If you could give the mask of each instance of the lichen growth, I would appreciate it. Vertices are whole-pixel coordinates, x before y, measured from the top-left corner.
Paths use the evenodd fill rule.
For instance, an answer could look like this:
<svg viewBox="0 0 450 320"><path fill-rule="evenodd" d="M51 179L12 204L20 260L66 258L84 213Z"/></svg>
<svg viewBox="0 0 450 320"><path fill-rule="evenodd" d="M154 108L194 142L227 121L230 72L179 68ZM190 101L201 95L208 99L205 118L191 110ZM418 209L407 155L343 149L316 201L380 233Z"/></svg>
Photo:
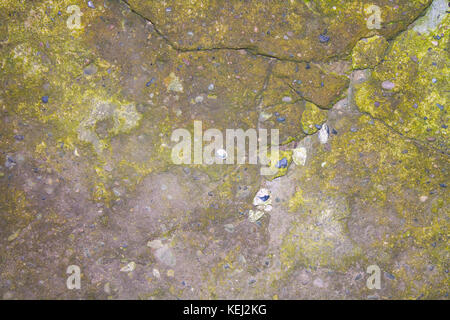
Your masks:
<svg viewBox="0 0 450 320"><path fill-rule="evenodd" d="M302 116L301 123L301 129L305 134L310 135L316 133L322 125L327 119L327 111L321 109L311 102L307 102L305 106L305 110Z"/></svg>
<svg viewBox="0 0 450 320"><path fill-rule="evenodd" d="M372 68L379 64L383 58L385 52L389 45L385 38L380 36L374 36L369 38L360 40L353 49L352 56L352 65L353 69L363 69Z"/></svg>

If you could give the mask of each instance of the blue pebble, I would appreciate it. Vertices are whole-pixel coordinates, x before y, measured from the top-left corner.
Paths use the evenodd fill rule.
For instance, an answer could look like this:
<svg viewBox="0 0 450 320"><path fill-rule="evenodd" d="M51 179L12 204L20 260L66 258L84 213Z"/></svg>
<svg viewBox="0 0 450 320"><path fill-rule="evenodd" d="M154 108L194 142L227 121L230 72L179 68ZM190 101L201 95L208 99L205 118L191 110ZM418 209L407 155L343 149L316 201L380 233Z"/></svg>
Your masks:
<svg viewBox="0 0 450 320"><path fill-rule="evenodd" d="M332 132L332 134L337 135L338 133L333 127Z"/></svg>
<svg viewBox="0 0 450 320"><path fill-rule="evenodd" d="M319 131L322 127L322 125L315 124L315 126Z"/></svg>
<svg viewBox="0 0 450 320"><path fill-rule="evenodd" d="M321 82L321 87L324 87L324 82Z"/></svg>
<svg viewBox="0 0 450 320"><path fill-rule="evenodd" d="M277 121L281 123L284 122L285 122L286 118L285 120L285 117L279 117L278 116Z"/></svg>
<svg viewBox="0 0 450 320"><path fill-rule="evenodd" d="M443 183L439 185L441 186L439 187L445 188L448 186L444 183Z"/></svg>
<svg viewBox="0 0 450 320"><path fill-rule="evenodd" d="M330 39L330 37L325 35L326 34L321 34L319 37L319 41L322 43L328 43Z"/></svg>
<svg viewBox="0 0 450 320"><path fill-rule="evenodd" d="M276 163L276 168L286 168L288 164L288 162L286 158L282 158L284 159L279 160L277 164Z"/></svg>
<svg viewBox="0 0 450 320"><path fill-rule="evenodd" d="M443 129L447 129L449 127L447 125L443 125L441 126Z"/></svg>
<svg viewBox="0 0 450 320"><path fill-rule="evenodd" d="M444 108L444 106L438 103L435 105L442 111Z"/></svg>
<svg viewBox="0 0 450 320"><path fill-rule="evenodd" d="M418 108L418 104L416 103L414 103L413 108L417 109Z"/></svg>
<svg viewBox="0 0 450 320"><path fill-rule="evenodd" d="M385 273L386 277L391 280L395 280L395 276L389 273Z"/></svg>
<svg viewBox="0 0 450 320"><path fill-rule="evenodd" d="M307 70L311 68L310 64L308 63L307 62L306 67Z"/></svg>
<svg viewBox="0 0 450 320"><path fill-rule="evenodd" d="M15 135L14 137L17 141L21 141L24 140L24 136L22 135Z"/></svg>
<svg viewBox="0 0 450 320"><path fill-rule="evenodd" d="M171 12L172 10L172 8L170 7L168 7L164 10L167 12Z"/></svg>
<svg viewBox="0 0 450 320"><path fill-rule="evenodd" d="M43 96L42 99L43 104L44 103L48 103L49 99L49 97L47 96Z"/></svg>
<svg viewBox="0 0 450 320"><path fill-rule="evenodd" d="M358 131L358 129L353 127L349 130L352 132L353 132L353 133Z"/></svg>
<svg viewBox="0 0 450 320"><path fill-rule="evenodd" d="M92 1L88 1L87 4L89 8L95 9L95 7Z"/></svg>
<svg viewBox="0 0 450 320"><path fill-rule="evenodd" d="M432 81L432 83L437 83L437 79L435 78L433 78Z"/></svg>
<svg viewBox="0 0 450 320"><path fill-rule="evenodd" d="M157 80L153 77L152 76L151 80L146 83L147 88L148 87L156 81Z"/></svg>
<svg viewBox="0 0 450 320"><path fill-rule="evenodd" d="M268 195L264 195L266 196L259 197L257 197L263 201L267 201L268 200L270 196Z"/></svg>

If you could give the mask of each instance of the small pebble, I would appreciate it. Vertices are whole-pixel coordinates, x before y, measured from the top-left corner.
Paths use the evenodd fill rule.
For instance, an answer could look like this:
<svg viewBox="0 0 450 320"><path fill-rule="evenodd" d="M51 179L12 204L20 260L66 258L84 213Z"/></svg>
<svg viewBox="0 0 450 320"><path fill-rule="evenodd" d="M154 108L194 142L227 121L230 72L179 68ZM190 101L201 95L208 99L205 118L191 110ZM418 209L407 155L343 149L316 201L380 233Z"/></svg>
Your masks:
<svg viewBox="0 0 450 320"><path fill-rule="evenodd" d="M302 147L299 147L293 150L293 159L294 163L298 166L302 165L303 166L306 164L307 152L306 148Z"/></svg>
<svg viewBox="0 0 450 320"><path fill-rule="evenodd" d="M17 141L21 141L24 140L24 136L22 135L15 135L14 137Z"/></svg>
<svg viewBox="0 0 450 320"><path fill-rule="evenodd" d="M234 225L232 224L228 224L224 225L225 230L229 233L233 233L234 231Z"/></svg>
<svg viewBox="0 0 450 320"><path fill-rule="evenodd" d="M95 9L95 7L93 3L93 1L88 1L87 4L89 8Z"/></svg>
<svg viewBox="0 0 450 320"><path fill-rule="evenodd" d="M146 83L146 87L148 87L156 81L156 78L152 77L151 80Z"/></svg>
<svg viewBox="0 0 450 320"><path fill-rule="evenodd" d="M286 158L282 158L281 161L280 159L276 165L276 168L286 168L288 166L288 162Z"/></svg>
<svg viewBox="0 0 450 320"><path fill-rule="evenodd" d="M131 262L127 264L127 265L120 269L121 272L131 272L135 270L136 266L135 262Z"/></svg>
<svg viewBox="0 0 450 320"><path fill-rule="evenodd" d="M330 37L324 34L321 34L319 37L320 44L321 43L328 43L330 39Z"/></svg>
<svg viewBox="0 0 450 320"><path fill-rule="evenodd" d="M47 96L43 96L42 99L43 104L44 103L48 103L49 99L49 97Z"/></svg>
<svg viewBox="0 0 450 320"><path fill-rule="evenodd" d="M438 103L436 105L441 111L444 110L444 106Z"/></svg>
<svg viewBox="0 0 450 320"><path fill-rule="evenodd" d="M385 81L383 82L382 83L382 88L386 90L391 90L395 88L395 84L393 82L389 81Z"/></svg>
<svg viewBox="0 0 450 320"><path fill-rule="evenodd" d="M225 159L227 158L227 154L226 150L222 149L218 149L216 152L216 157L220 159Z"/></svg>
<svg viewBox="0 0 450 320"><path fill-rule="evenodd" d="M210 85L209 83L208 90L212 91L213 90L214 90L215 87L213 83L211 83Z"/></svg>
<svg viewBox="0 0 450 320"><path fill-rule="evenodd" d="M91 65L90 65L84 69L84 74L88 75L92 75L96 73L98 71L97 67L93 64Z"/></svg>
<svg viewBox="0 0 450 320"><path fill-rule="evenodd" d="M329 136L329 128L327 124L324 124L320 130L318 134L318 138L320 143L323 144L327 143Z"/></svg>
<svg viewBox="0 0 450 320"><path fill-rule="evenodd" d="M385 273L386 277L391 280L395 280L395 276L389 273Z"/></svg>

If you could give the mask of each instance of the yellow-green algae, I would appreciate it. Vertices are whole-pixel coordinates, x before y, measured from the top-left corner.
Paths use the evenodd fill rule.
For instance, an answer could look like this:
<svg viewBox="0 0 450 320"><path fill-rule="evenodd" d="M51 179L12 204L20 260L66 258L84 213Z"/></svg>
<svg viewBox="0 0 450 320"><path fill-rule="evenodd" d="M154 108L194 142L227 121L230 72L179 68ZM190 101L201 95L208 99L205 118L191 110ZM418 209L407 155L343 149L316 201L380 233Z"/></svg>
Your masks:
<svg viewBox="0 0 450 320"><path fill-rule="evenodd" d="M372 244L357 242L358 236L348 231L347 222L357 218L352 218L353 212L340 210L332 213L327 224L295 223L286 237L282 247L283 261L288 271L299 263L303 265L324 265L340 270L345 270L358 261L364 264L377 264L384 270L392 271L396 278L396 285L404 285L409 289L396 291L396 298L416 298L420 296L427 298L442 296L448 286L448 279L443 275L448 266L449 249L448 244L448 207L449 195L438 185L447 178L448 158L432 149L425 149L413 141L401 136L379 121L374 121L368 116L362 116L356 119L343 119L335 125L340 133L339 139L331 139L331 152L320 151L310 166L306 167L298 183L303 192L297 191L290 201L291 207L312 221L318 221L326 216L318 201L302 196L315 185L323 192L350 205L356 201L363 203L371 217L375 218L379 229L384 230L381 237L372 239ZM342 260L334 258L338 243L351 240L354 249L349 250ZM415 272L405 272L404 267L395 267L393 262L400 253L406 254L405 261ZM424 271L424 263L433 264L438 271L431 280ZM331 226L333 231L328 239L317 229ZM353 176L351 184L346 182L346 176ZM348 129L352 126L358 127L358 131L352 132ZM399 219L403 220L400 229L397 224ZM432 281L432 284L425 285L425 281ZM395 212L391 212L390 208L394 208ZM324 160L326 165L322 166Z"/></svg>
<svg viewBox="0 0 450 320"><path fill-rule="evenodd" d="M305 110L302 116L301 124L301 128L304 133L310 135L316 133L318 130L317 126L321 126L325 122L327 118L327 111L321 109L312 103L307 102L305 106Z"/></svg>
<svg viewBox="0 0 450 320"><path fill-rule="evenodd" d="M449 18L447 14L439 28L427 35L421 35L412 29L402 34L392 45L383 62L375 68L369 81L355 87L355 101L361 111L369 113L374 117L383 120L396 131L408 137L419 140L445 152L449 149L448 128L449 117L447 112L449 100L448 85L450 58L448 54L449 32ZM382 89L383 81L391 81L395 86L392 91ZM434 36L440 36L438 41Z"/></svg>
<svg viewBox="0 0 450 320"><path fill-rule="evenodd" d="M369 38L360 40L353 49L352 56L352 65L353 69L363 69L372 68L379 64L383 58L386 50L388 48L389 44L384 37L380 36L374 36Z"/></svg>

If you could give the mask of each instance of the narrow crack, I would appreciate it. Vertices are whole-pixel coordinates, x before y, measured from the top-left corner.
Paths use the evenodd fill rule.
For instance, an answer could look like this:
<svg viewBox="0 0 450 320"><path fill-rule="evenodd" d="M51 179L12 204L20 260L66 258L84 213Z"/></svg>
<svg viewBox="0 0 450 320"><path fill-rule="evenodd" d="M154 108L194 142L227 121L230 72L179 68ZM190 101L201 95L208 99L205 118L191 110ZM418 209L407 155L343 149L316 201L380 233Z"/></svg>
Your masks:
<svg viewBox="0 0 450 320"><path fill-rule="evenodd" d="M332 55L328 56L322 61L307 60L299 59L278 57L278 56L258 51L256 47L250 47L246 46L238 47L229 47L223 46L219 47L199 48L183 48L179 46L174 42L169 39L164 33L160 31L156 25L152 20L141 13L137 11L129 4L128 0L118 0L122 3L127 6L129 10L144 20L150 23L153 27L155 32L174 50L180 53L197 52L204 52L213 51L228 50L237 51L244 50L248 53L252 55L267 58L274 59L280 61L299 63L313 63L318 64L327 62L334 59L340 58L344 58L348 56L347 54L336 55Z"/></svg>
<svg viewBox="0 0 450 320"><path fill-rule="evenodd" d="M239 47L229 47L223 46L219 47L199 48L182 48L168 38L162 31L158 29L157 25L149 18L136 10L130 5L128 0L118 0L127 6L129 10L151 24L158 35L163 38L172 49L178 52L197 52L208 51L231 50L237 51L244 50L252 55L273 59L280 61L299 63L313 63L317 64L329 62L334 59L348 59L349 55L346 53L330 55L319 61L280 57L268 53L257 51L257 47L249 47L245 46ZM432 2L429 3L418 15L414 20L403 29L390 36L387 40L392 40L398 37L402 33L408 30L408 28L420 18L425 15ZM355 42L350 51L351 52L358 41L367 37L366 35Z"/></svg>
<svg viewBox="0 0 450 320"><path fill-rule="evenodd" d="M279 61L299 63L309 63L318 64L327 62L333 59L342 58L348 58L348 54L338 54L326 57L323 61L317 62L310 60L292 59L280 57L266 53L261 52L257 52L255 47L221 47L199 48L195 49L191 48L184 48L180 47L169 39L164 33L160 31L154 22L149 18L137 11L129 4L128 0L118 0L121 2L132 12L151 24L155 32L174 50L178 52L201 52L225 50L238 51L244 50L252 55L268 58ZM389 125L383 120L375 117L370 113L361 111L357 105L356 107L359 113L369 116L372 120L380 122L389 130L401 138L411 141L420 147L433 150L434 151L449 156L447 152L438 148L431 146L425 142L417 139L406 136L402 133ZM374 67L369 69L374 69L383 62L385 57L390 53L394 39L398 38L403 33L408 31L410 27L419 19L425 15L432 3L432 0L418 15L414 20L403 29L399 31L387 39L389 42L389 46L384 53L380 62ZM272 73L273 65L269 63L267 74L264 81L263 87L255 98L255 107L258 108L262 100L262 95L268 85ZM314 103L314 102L300 94L288 83L287 85L302 99L308 102ZM362 39L366 38L368 36L365 36L355 42L355 45ZM350 89L351 84L348 85L347 89ZM324 110L329 110L325 108L320 108ZM354 45L350 51L353 51Z"/></svg>

